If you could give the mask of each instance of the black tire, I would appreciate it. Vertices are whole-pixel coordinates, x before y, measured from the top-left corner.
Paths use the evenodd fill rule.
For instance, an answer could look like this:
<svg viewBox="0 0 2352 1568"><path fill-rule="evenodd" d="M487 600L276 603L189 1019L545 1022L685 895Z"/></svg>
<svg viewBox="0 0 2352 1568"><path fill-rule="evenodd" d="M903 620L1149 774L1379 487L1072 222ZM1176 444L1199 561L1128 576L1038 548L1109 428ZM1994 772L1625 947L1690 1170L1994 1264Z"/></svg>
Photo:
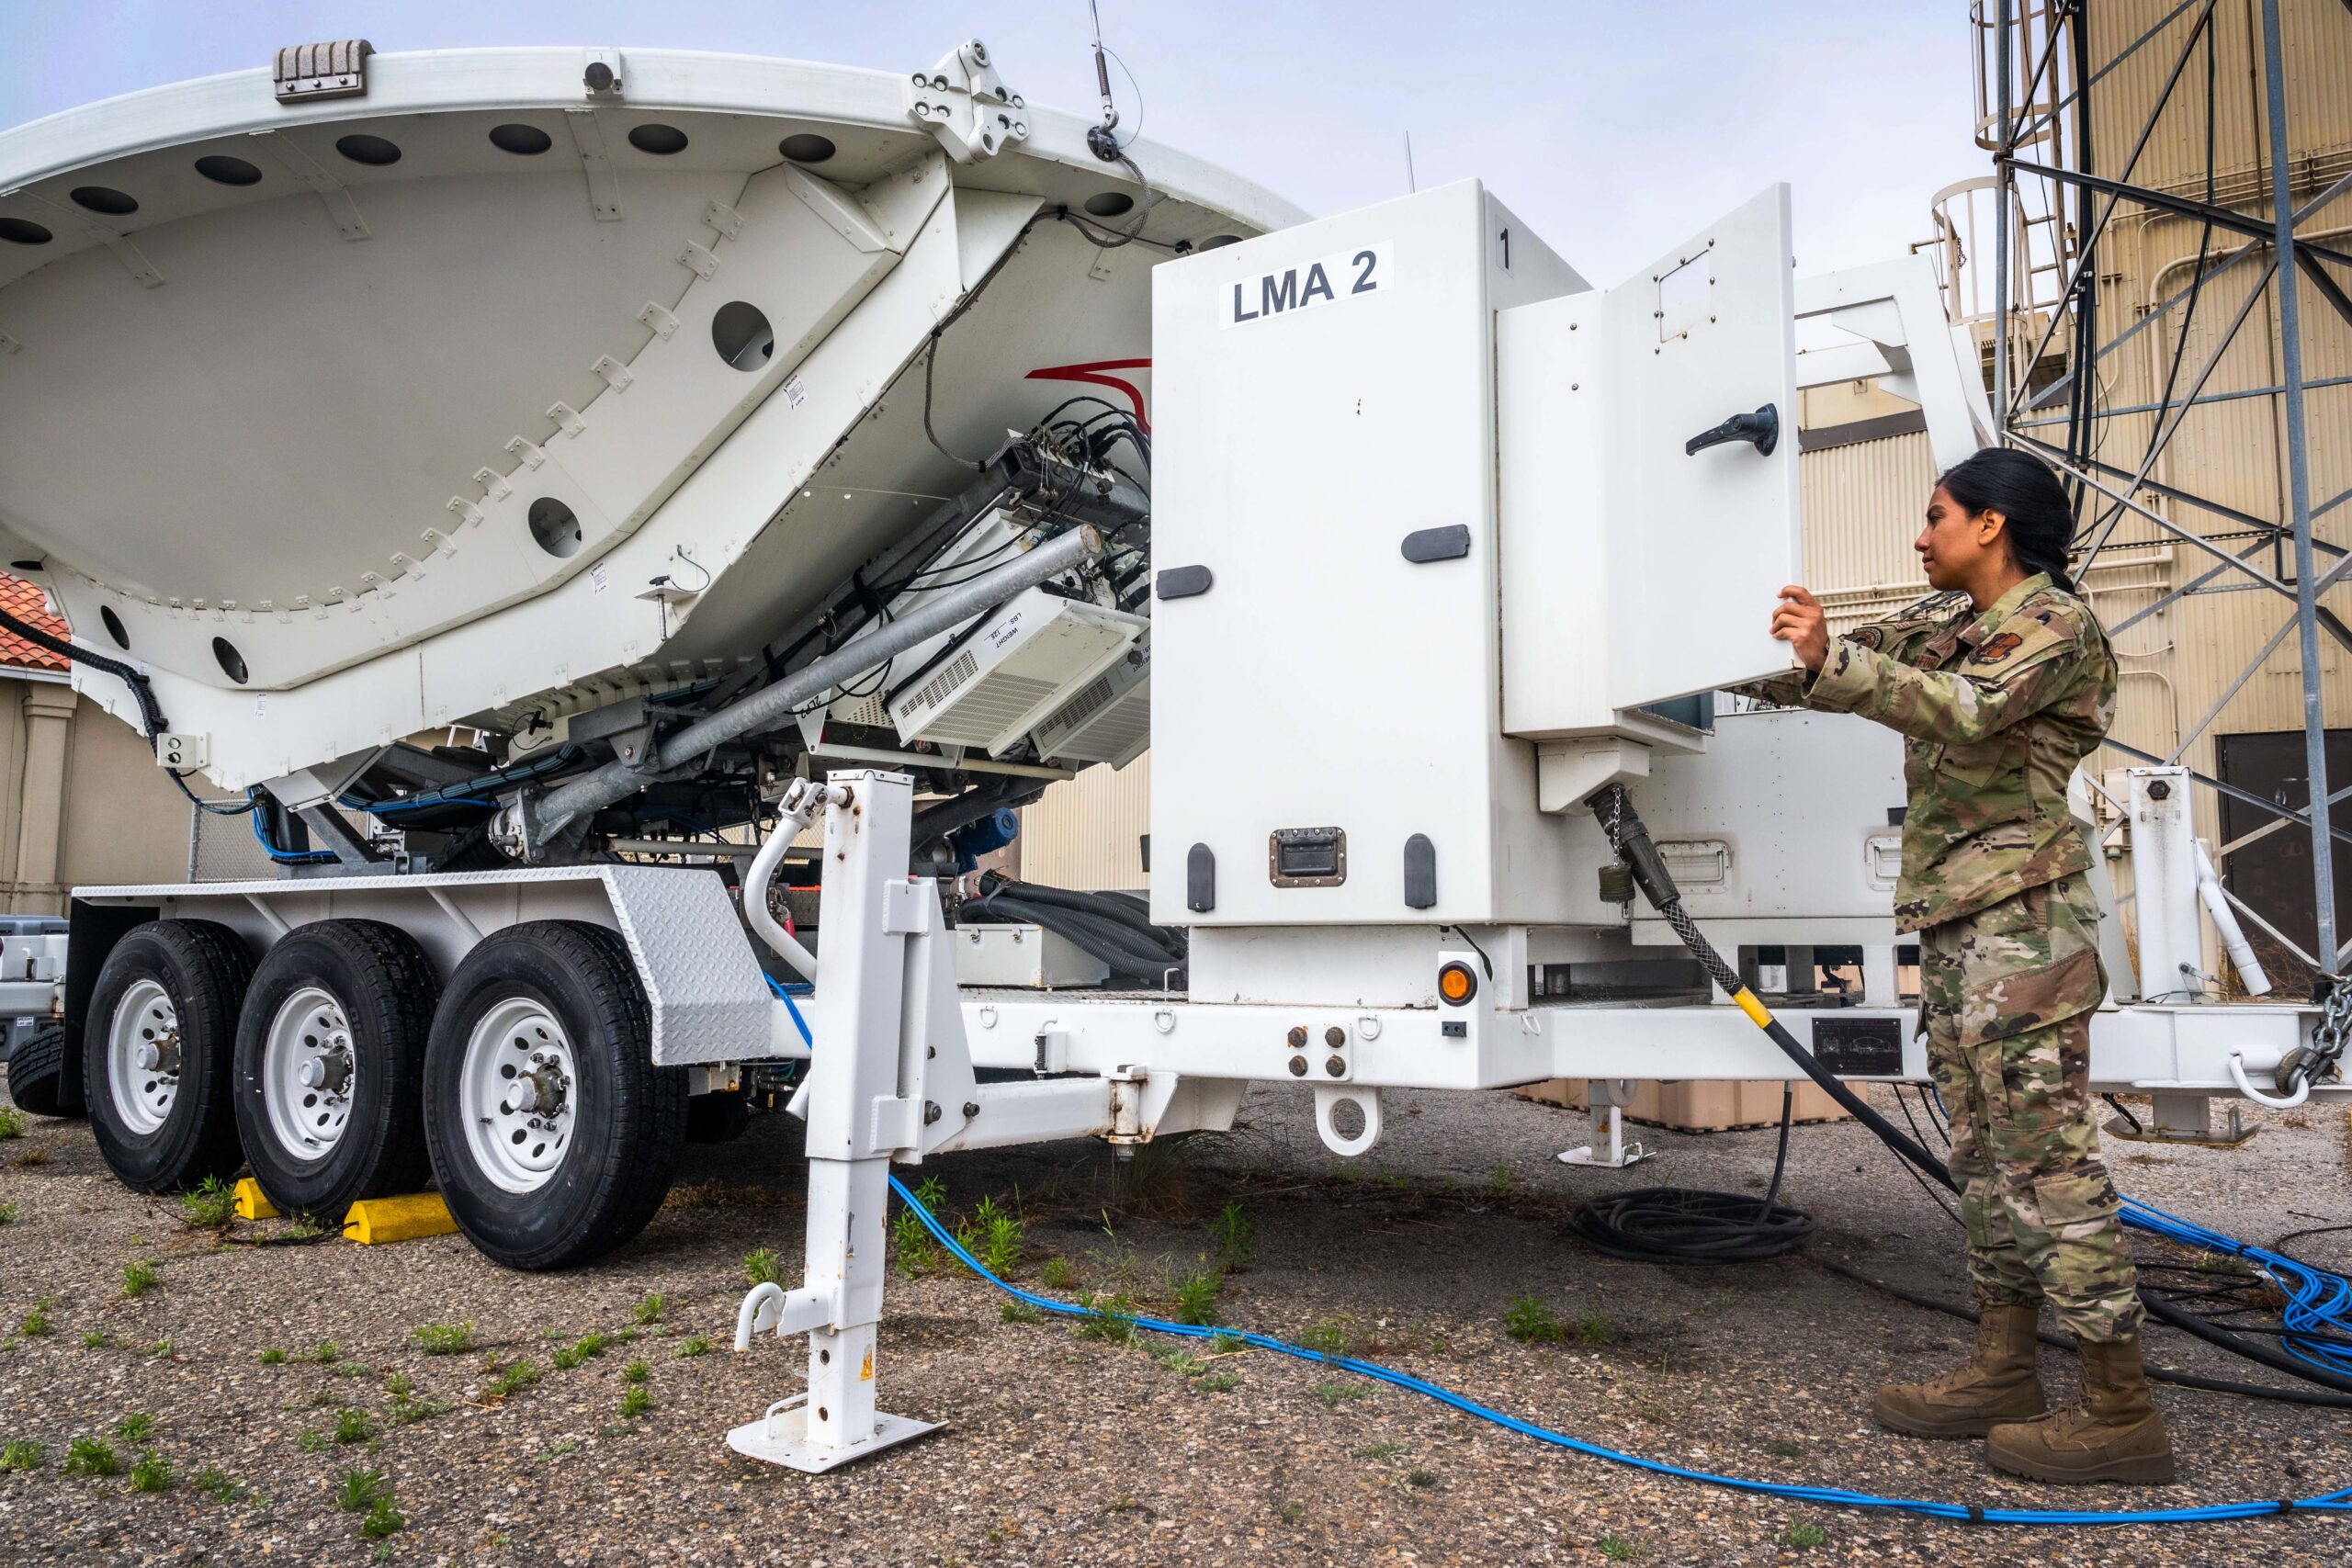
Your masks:
<svg viewBox="0 0 2352 1568"><path fill-rule="evenodd" d="M361 1199L423 1190L432 1170L423 1128L421 1088L425 1048L439 988L434 969L414 940L390 924L363 919L332 919L302 926L274 947L256 968L242 1010L235 1050L234 1111L246 1158L263 1191L279 1210L339 1224L351 1204ZM272 1026L287 1003L311 987L332 996L349 1039L349 1101L341 1132L323 1154L303 1158L273 1123L266 1089ZM304 1090L305 1114L333 1114L334 1101Z"/></svg>
<svg viewBox="0 0 2352 1568"><path fill-rule="evenodd" d="M11 1055L6 1063L7 1093L17 1108L28 1113L48 1117L71 1117L74 1113L60 1107L65 1055L63 1024L49 1023L31 1034Z"/></svg>
<svg viewBox="0 0 2352 1568"><path fill-rule="evenodd" d="M243 1163L231 1099L236 1021L253 970L252 955L238 934L215 921L172 919L147 922L126 932L108 955L96 979L83 1030L85 1094L93 1133L102 1156L118 1179L136 1190L160 1193L194 1186L209 1178L230 1179ZM160 988L176 1018L177 1086L158 1124L141 1127L127 1120L108 1064L115 1018L133 993L150 984ZM135 1103L141 1095L135 1072L122 1088Z"/></svg>
<svg viewBox="0 0 2352 1568"><path fill-rule="evenodd" d="M511 1269L549 1270L587 1263L627 1243L650 1220L669 1190L684 1138L688 1094L685 1069L652 1066L649 1005L620 937L600 927L570 921L539 921L506 928L477 945L453 975L435 1014L426 1055L424 1114L433 1171L459 1230L486 1256ZM468 1052L478 1025L504 1004L517 1000L542 1006L560 1027L571 1052L571 1075L565 1094L571 1118L567 1145L537 1186L514 1191L493 1179L470 1142L462 1096Z"/></svg>

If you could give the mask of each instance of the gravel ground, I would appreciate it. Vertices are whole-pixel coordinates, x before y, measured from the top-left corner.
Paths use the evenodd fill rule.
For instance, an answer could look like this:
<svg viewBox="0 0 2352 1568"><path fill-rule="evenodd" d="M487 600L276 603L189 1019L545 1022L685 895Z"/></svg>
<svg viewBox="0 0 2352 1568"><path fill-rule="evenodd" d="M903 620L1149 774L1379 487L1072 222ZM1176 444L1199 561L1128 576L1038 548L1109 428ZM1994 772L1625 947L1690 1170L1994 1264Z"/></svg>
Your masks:
<svg viewBox="0 0 2352 1568"><path fill-rule="evenodd" d="M1976 1528L1789 1504L1671 1480L1545 1448L1406 1393L1252 1351L1198 1373L1057 1324L1005 1321L1001 1297L960 1269L893 1277L882 1335L883 1407L949 1426L888 1456L815 1479L733 1457L722 1434L799 1385L797 1353L770 1338L741 1358L727 1352L747 1253L763 1247L797 1260L802 1230L796 1124L771 1117L735 1145L689 1149L674 1199L639 1241L602 1266L556 1277L503 1273L454 1236L378 1248L290 1242L285 1222L192 1229L175 1206L115 1186L82 1124L36 1120L0 1153L0 1331L40 1311L51 1332L16 1335L0 1352L0 1438L47 1444L40 1468L0 1475L0 1561L949 1563L1396 1562L2343 1563L2352 1553L2352 1522L2317 1517L2224 1526L2056 1530ZM1962 1350L1967 1326L1831 1276L1804 1260L1680 1270L1607 1260L1558 1234L1569 1205L1600 1190L1663 1182L1739 1190L1770 1171L1771 1133L1640 1134L1662 1156L1623 1174L1561 1168L1551 1154L1583 1138L1584 1118L1498 1095L1395 1094L1384 1145L1351 1168L1321 1150L1303 1094L1253 1089L1236 1133L1153 1151L1119 1178L1100 1146L1072 1145L936 1160L950 1213L1017 1191L1028 1224L1020 1279L1035 1287L1056 1258L1082 1289L1125 1290L1163 1311L1170 1281L1214 1258L1210 1217L1237 1201L1255 1229L1252 1262L1225 1279L1221 1320L1295 1336L1317 1324L1363 1353L1560 1429L1657 1459L1733 1473L2010 1506L2155 1506L2312 1493L2352 1482L2352 1415L2174 1389L2158 1393L2183 1459L2177 1486L2084 1492L1998 1480L1971 1445L1891 1438L1868 1420L1870 1392L1890 1370L1928 1370ZM2124 1189L2252 1239L2352 1217L2344 1111L2259 1116L2262 1134L2234 1152L2110 1147ZM1862 1130L1849 1124L1798 1130L1786 1190L1820 1224L1814 1250L1906 1287L1957 1299L1964 1289L1951 1226ZM400 1528L372 1540L334 1494L346 1471L379 1472ZM1590 1337L1529 1346L1505 1336L1501 1314L1524 1291ZM2158 1328L2155 1357L2186 1371L2239 1376L2245 1366ZM74 1437L109 1440L122 1475L67 1474ZM470 1322L470 1349L427 1356L413 1331ZM560 1370L552 1353L583 1334L639 1335ZM537 1383L496 1397L485 1363L542 1369ZM129 1472L149 1449L172 1472L166 1489L139 1493ZM645 1362L649 1408L623 1415L630 1362ZM150 1259L158 1283L127 1297L125 1267ZM2342 1268L2346 1236L2324 1236L2310 1255ZM2071 1356L2046 1367L2055 1397L2072 1389ZM657 1321L634 1322L649 1292L665 1298ZM113 1434L144 1413L144 1437Z"/></svg>

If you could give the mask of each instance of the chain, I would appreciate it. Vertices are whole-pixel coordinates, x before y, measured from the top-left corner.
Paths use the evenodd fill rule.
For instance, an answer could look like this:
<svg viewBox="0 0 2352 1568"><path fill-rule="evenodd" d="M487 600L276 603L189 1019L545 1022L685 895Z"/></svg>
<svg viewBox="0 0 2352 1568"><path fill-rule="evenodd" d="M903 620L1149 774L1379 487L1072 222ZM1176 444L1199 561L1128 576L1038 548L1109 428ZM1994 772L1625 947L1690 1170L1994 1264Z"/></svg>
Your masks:
<svg viewBox="0 0 2352 1568"><path fill-rule="evenodd" d="M2290 1056L2281 1076L2280 1087L2291 1094L2298 1079L2316 1083L2333 1077L2348 1042L2352 1043L2352 976L2328 976L2321 1020L2314 1030L2312 1043L2307 1055L2299 1051Z"/></svg>

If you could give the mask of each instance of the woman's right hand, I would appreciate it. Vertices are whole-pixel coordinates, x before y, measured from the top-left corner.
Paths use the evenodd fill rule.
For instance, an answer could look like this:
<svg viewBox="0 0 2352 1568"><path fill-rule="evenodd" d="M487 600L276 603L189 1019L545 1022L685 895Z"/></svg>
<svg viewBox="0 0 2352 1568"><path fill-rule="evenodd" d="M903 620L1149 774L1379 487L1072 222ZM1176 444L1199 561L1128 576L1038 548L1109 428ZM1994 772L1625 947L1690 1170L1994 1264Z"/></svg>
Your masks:
<svg viewBox="0 0 2352 1568"><path fill-rule="evenodd" d="M1770 634L1776 639L1790 643L1799 661L1809 671L1818 674L1826 661L1828 639L1826 614L1817 599L1804 586L1790 584L1780 590L1780 602L1772 616Z"/></svg>

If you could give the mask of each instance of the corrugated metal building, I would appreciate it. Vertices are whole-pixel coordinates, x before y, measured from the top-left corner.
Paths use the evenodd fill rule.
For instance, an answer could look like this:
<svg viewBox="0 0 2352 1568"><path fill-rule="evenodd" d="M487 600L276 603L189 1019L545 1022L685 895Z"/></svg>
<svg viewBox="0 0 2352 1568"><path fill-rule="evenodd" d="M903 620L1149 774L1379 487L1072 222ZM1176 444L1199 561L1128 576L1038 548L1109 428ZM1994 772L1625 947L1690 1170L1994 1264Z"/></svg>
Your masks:
<svg viewBox="0 0 2352 1568"><path fill-rule="evenodd" d="M2300 658L2289 635L2233 694L2230 687L2292 615L2291 601L2233 571L2117 637L2123 671L2116 738L2284 802L2293 797L2301 716ZM1926 592L1910 547L1936 472L1917 411L1871 385L1809 390L1802 412L1807 578L1844 626L1886 612ZM2282 519L2282 412L2276 396L2245 396L2189 410L2134 499L2233 554L2261 536L2245 519ZM2204 385L2204 394L2254 392L2278 383L2276 294L2258 286L2266 255L2255 253L2219 271L2237 242L2222 235L2211 245L2196 313L2172 311L2098 365L2099 406L2123 411L2158 400L2177 354L2185 387L2243 311L2236 335ZM1148 755L1118 774L1099 767L1053 788L1024 814L1022 875L1077 887L1138 887L1144 880L1139 838L1148 829ZM2297 203L2306 203L2352 170L2352 13L2337 0L2287 0L2290 142ZM2155 28L2155 37L2099 82L2093 101L2094 168L2119 178L2202 8L2150 0L2101 0L2091 8L2094 68ZM2213 190L2218 199L2266 216L2258 14L2254 0L2222 0L2211 7ZM2201 236L2197 220L2127 205L2116 212L2100 278L2099 336L2111 340L2195 276ZM2352 485L2352 328L2308 289L2302 317L2312 477L2315 507ZM2128 513L2084 582L2095 607L2112 625L2208 570L2213 557ZM2200 197L2206 189L2206 43L2200 38L2190 64L2195 90L2172 94L2128 177ZM2234 889L2292 931L2296 832L2274 832L2223 865ZM2342 681L2347 649L2332 637L2323 656L2328 724L2345 728L2341 784L2352 783L2352 689ZM2154 416L2125 414L2104 422L2102 457L2136 472L2154 435ZM2198 791L2199 831L2214 849L2262 824L2258 811L2238 805L2226 823L2213 793ZM2315 213L2318 234L2352 234L2352 191ZM2320 517L2319 536L2352 546L2352 503ZM2292 556L2265 546L2256 557L2274 578L2291 583ZM2235 517L2169 499L2166 489L2195 491L2244 515ZM2324 601L2352 625L2352 586L2337 586ZM2301 882L2304 929L2311 902L2306 858ZM2120 769L2128 760L2109 750L2100 763ZM1970 35L1955 13L1954 48Z"/></svg>

